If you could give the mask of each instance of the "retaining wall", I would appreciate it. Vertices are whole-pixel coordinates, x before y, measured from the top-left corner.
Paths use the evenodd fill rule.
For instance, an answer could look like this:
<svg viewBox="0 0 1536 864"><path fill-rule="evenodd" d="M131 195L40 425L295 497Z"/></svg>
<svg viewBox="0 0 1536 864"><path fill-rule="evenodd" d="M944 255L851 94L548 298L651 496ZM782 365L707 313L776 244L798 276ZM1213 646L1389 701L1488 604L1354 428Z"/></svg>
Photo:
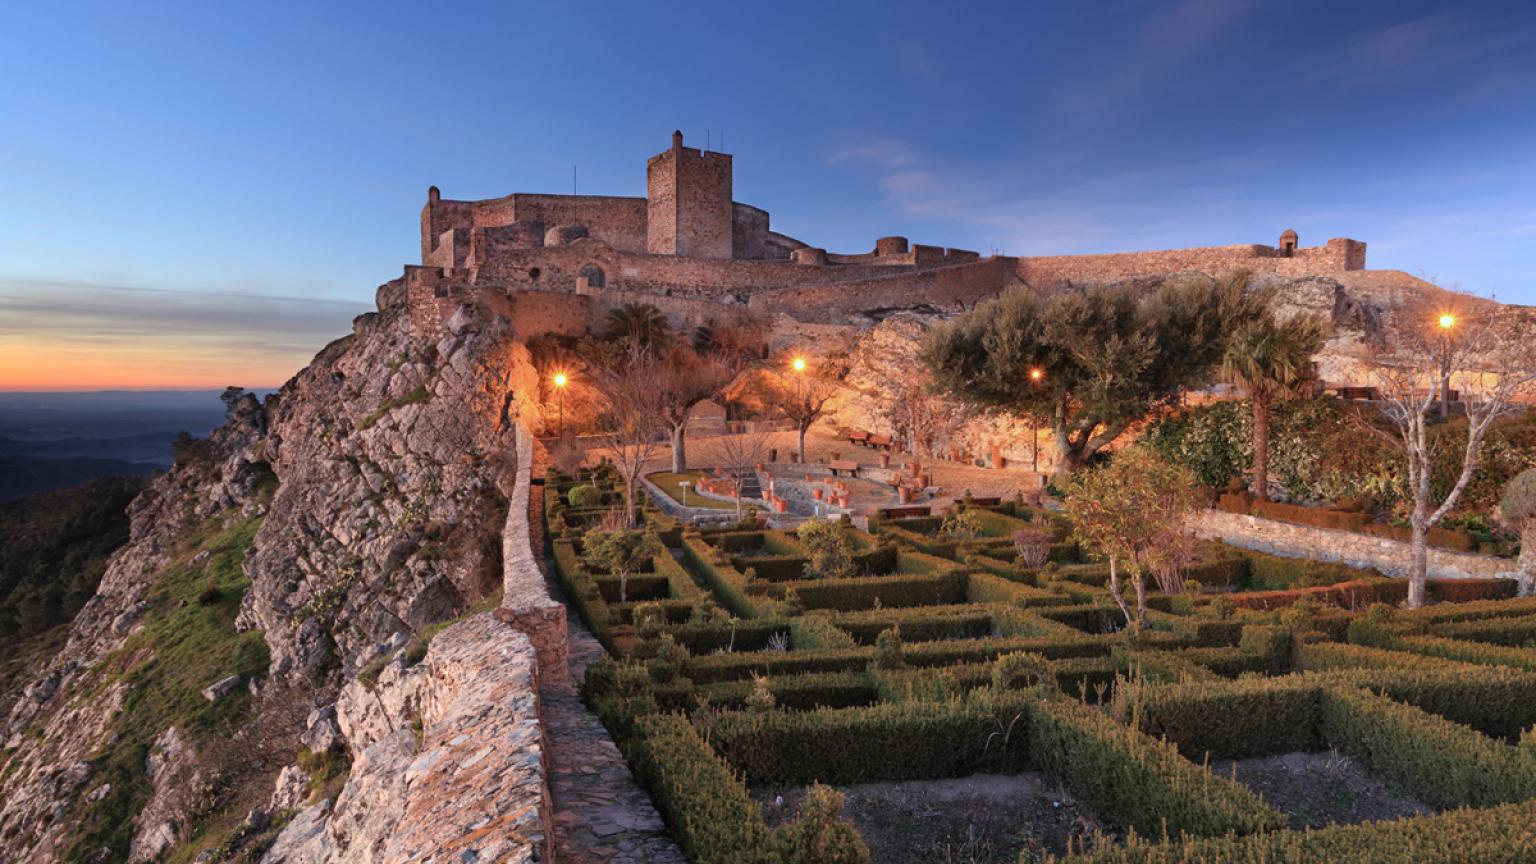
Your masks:
<svg viewBox="0 0 1536 864"><path fill-rule="evenodd" d="M1319 528L1215 510L1204 510L1195 518L1193 528L1198 536L1225 541L1232 545L1286 557L1301 557L1340 562L1356 567L1375 569L1389 576L1406 577L1411 569L1411 545L1403 542L1342 531ZM1437 579L1478 578L1518 578L1513 560L1432 548L1428 548L1428 576Z"/></svg>

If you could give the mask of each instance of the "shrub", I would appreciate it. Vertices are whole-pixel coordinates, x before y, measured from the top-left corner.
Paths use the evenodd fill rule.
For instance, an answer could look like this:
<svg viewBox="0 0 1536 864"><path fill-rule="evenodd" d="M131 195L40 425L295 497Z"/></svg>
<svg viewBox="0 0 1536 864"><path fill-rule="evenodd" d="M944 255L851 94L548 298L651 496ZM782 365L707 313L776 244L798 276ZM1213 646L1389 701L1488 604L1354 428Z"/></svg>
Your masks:
<svg viewBox="0 0 1536 864"><path fill-rule="evenodd" d="M906 665L903 655L903 642L900 627L896 625L880 633L876 640L875 668L887 671L901 669Z"/></svg>
<svg viewBox="0 0 1536 864"><path fill-rule="evenodd" d="M809 552L810 556L804 567L804 574L809 578L836 579L852 577L856 572L852 557L852 546L843 527L835 521L814 519L804 523L797 529L796 536Z"/></svg>
<svg viewBox="0 0 1536 864"><path fill-rule="evenodd" d="M776 832L773 843L784 861L799 864L868 864L871 853L854 827L841 816L845 796L829 787L816 782L808 788L796 819Z"/></svg>
<svg viewBox="0 0 1536 864"><path fill-rule="evenodd" d="M1037 568L1043 565L1050 554L1053 537L1052 532L1043 529L1030 527L1018 529L1009 536L1014 546L1020 563L1029 568Z"/></svg>
<svg viewBox="0 0 1536 864"><path fill-rule="evenodd" d="M586 508L599 507L606 503L606 496L604 492L592 484L581 484L572 488L567 494L567 499L573 508Z"/></svg>
<svg viewBox="0 0 1536 864"><path fill-rule="evenodd" d="M790 618L789 626L793 648L798 651L829 649L849 649L857 647L857 643L851 635L834 624L829 616L824 613L818 614L813 613Z"/></svg>

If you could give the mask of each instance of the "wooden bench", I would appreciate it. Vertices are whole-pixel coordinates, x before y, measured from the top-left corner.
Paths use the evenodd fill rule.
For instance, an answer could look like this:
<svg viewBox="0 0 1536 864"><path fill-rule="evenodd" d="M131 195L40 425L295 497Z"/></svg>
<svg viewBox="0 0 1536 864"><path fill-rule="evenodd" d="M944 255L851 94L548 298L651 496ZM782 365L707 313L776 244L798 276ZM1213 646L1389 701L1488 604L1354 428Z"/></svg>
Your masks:
<svg viewBox="0 0 1536 864"><path fill-rule="evenodd" d="M853 444L863 444L870 436L867 431L855 429L844 430L842 437L846 437L849 442Z"/></svg>
<svg viewBox="0 0 1536 864"><path fill-rule="evenodd" d="M972 505L981 507L996 506L1000 505L1002 501L1000 496L992 496L990 497L973 497L969 500Z"/></svg>
<svg viewBox="0 0 1536 864"><path fill-rule="evenodd" d="M931 507L924 505L913 505L909 506L902 506L879 508L878 512L885 517L891 519L898 519L918 517L925 517L931 515Z"/></svg>
<svg viewBox="0 0 1536 864"><path fill-rule="evenodd" d="M881 448L888 450L892 449L892 440L890 436L886 435L875 435L871 434L866 437L865 444L870 447L878 449Z"/></svg>
<svg viewBox="0 0 1536 864"><path fill-rule="evenodd" d="M840 471L847 471L849 476L858 477L859 465L856 461L844 460L832 460L828 462L828 466L834 476L838 476Z"/></svg>

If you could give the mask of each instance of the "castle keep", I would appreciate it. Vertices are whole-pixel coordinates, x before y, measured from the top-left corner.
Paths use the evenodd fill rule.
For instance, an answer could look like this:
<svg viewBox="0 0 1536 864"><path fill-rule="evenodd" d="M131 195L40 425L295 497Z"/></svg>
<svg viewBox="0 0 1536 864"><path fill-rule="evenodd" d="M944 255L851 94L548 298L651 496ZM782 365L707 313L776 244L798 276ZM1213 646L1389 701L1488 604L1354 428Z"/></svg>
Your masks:
<svg viewBox="0 0 1536 864"><path fill-rule="evenodd" d="M404 278L387 286L381 304L408 303L418 330L436 332L462 301L512 303L524 329L580 330L600 308L622 302L651 302L675 319L697 323L745 310L787 314L800 321L837 322L855 314L906 308L944 310L972 304L1017 283L1046 290L1066 284L1120 279L1191 270L1213 273L1239 269L1288 277L1352 274L1365 269L1365 243L1340 237L1316 247L1301 247L1295 231L1285 230L1276 246L1253 244L1110 254L1016 257L912 243L900 235L877 238L868 252L834 253L772 230L767 211L733 200L732 156L685 146L681 132L674 132L670 147L646 161L647 195L635 197L515 193L501 198L473 201L447 200L432 186L421 214L421 266L407 266Z"/></svg>

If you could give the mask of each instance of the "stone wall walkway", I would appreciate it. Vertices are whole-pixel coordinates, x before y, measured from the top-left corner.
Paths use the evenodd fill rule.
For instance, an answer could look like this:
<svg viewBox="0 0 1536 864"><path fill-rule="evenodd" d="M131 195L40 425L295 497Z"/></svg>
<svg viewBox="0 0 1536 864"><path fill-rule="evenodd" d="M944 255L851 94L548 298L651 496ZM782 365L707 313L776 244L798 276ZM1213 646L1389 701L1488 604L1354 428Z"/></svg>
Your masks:
<svg viewBox="0 0 1536 864"><path fill-rule="evenodd" d="M606 861L627 864L686 864L686 858L665 832L663 821L646 793L635 781L624 759L599 719L582 703L575 682L583 679L586 666L604 656L604 650L580 619L572 615L568 626L570 678L563 682L553 682L540 688L549 759L549 783L554 805L554 833L557 864L601 864Z"/></svg>

